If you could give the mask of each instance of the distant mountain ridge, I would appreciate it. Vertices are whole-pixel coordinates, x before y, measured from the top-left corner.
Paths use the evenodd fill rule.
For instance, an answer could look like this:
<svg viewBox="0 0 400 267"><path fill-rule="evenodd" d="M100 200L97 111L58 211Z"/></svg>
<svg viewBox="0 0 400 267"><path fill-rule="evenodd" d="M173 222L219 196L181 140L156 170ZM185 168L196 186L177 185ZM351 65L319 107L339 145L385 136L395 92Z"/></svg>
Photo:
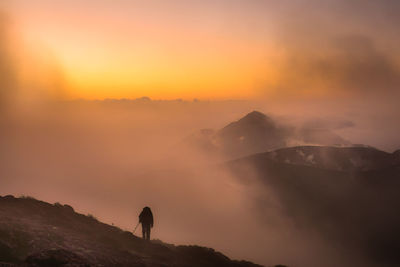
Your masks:
<svg viewBox="0 0 400 267"><path fill-rule="evenodd" d="M282 125L270 117L258 111L252 111L240 119L230 123L221 129L217 130L209 129L204 129L197 132L188 137L184 140L184 144L207 153L213 154L217 153L229 159L239 158L244 156L291 146L295 144L329 145L332 146L347 146L352 144L328 129L307 127L297 128L293 126Z"/></svg>
<svg viewBox="0 0 400 267"><path fill-rule="evenodd" d="M142 267L171 266L177 267L196 266L201 267L205 266L226 267L259 267L261 266L244 261L235 261L212 249L198 246L176 246L153 241L149 242L143 240L126 231L100 222L92 216L86 216L75 212L73 208L67 205L54 204L54 205L30 198L15 198L11 196L0 197L0 266L138 266Z"/></svg>
<svg viewBox="0 0 400 267"><path fill-rule="evenodd" d="M363 171L374 170L392 166L399 163L396 156L396 153L389 153L370 147L338 147L316 146L300 146L298 147L284 148L270 152L266 152L266 155L271 159L277 162L281 162L300 165L311 166L326 169L342 171Z"/></svg>

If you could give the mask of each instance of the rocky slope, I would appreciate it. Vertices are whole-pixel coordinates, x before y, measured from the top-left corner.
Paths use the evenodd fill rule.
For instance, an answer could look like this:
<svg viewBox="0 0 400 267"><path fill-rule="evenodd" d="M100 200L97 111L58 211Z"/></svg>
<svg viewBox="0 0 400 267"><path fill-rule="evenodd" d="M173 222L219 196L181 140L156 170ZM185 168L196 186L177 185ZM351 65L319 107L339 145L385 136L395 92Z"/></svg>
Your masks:
<svg viewBox="0 0 400 267"><path fill-rule="evenodd" d="M71 206L57 204L53 205L30 198L15 198L11 196L0 197L0 266L139 266L143 267L162 266L200 266L214 266L253 267L260 266L246 261L234 261L220 253L209 248L194 246L175 246L153 241L147 242L133 235L129 232L123 231L116 227L99 222L93 217L76 213Z"/></svg>

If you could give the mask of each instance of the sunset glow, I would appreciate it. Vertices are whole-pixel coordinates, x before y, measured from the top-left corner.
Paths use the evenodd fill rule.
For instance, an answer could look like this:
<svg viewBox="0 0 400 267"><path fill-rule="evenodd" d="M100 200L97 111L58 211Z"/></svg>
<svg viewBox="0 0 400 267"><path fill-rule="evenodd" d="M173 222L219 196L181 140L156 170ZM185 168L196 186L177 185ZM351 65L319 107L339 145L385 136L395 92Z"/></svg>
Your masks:
<svg viewBox="0 0 400 267"><path fill-rule="evenodd" d="M209 10L198 11L190 9L192 19L186 15L178 16L179 9L172 7L166 9L150 4L121 2L115 9L109 10L110 4L103 2L96 5L96 9L89 8L95 4L90 1L84 4L76 2L55 4L48 1L32 4L25 1L17 1L12 8L15 22L29 43L36 42L53 54L61 65L70 84L69 95L73 98L133 98L145 95L154 98L247 98L254 95L254 88L264 80L269 67L266 57L270 52L272 44L267 35L259 39L254 36L242 36L234 27L232 18L218 17L216 13L209 19ZM150 9L153 14L143 13L143 9Z"/></svg>
<svg viewBox="0 0 400 267"><path fill-rule="evenodd" d="M382 13L374 13L373 6L364 7L363 14L350 12L356 7L345 3L330 3L325 5L312 1L306 1L316 10L307 15L307 6L300 2L249 1L246 5L241 1L148 1L53 1L41 0L35 1L17 0L8 2L7 8L10 20L28 46L34 44L50 54L60 67L68 84L68 97L93 99L114 98L134 98L144 96L159 99L190 98L211 99L247 99L272 93L287 94L287 87L293 87L291 94L306 86L308 93L319 95L323 92L340 89L342 76L334 66L325 68L331 80L314 83L313 77L321 74L308 73L311 65L305 66L300 62L332 60L324 64L334 64L338 53L336 39L345 38L350 40L356 36L362 37L381 53L390 53L397 58L399 54L395 45L399 38L393 35L394 28L387 26ZM336 21L336 12L342 12L342 20ZM384 30L376 31L377 24ZM288 67L287 63L300 65ZM295 81L287 80L295 77Z"/></svg>

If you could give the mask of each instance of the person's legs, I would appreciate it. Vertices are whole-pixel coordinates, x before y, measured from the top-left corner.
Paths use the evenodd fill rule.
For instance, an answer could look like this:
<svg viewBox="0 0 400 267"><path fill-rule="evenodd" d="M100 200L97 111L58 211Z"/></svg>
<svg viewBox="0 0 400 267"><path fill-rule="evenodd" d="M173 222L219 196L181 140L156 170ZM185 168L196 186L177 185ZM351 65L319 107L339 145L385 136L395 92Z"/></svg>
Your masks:
<svg viewBox="0 0 400 267"><path fill-rule="evenodd" d="M146 239L146 227L142 222L142 238L145 239Z"/></svg>
<svg viewBox="0 0 400 267"><path fill-rule="evenodd" d="M146 230L147 230L147 240L150 240L150 232L151 228L149 225Z"/></svg>
<svg viewBox="0 0 400 267"><path fill-rule="evenodd" d="M144 224L142 224L142 233L143 239L148 240L150 240L150 229L151 229L150 225Z"/></svg>

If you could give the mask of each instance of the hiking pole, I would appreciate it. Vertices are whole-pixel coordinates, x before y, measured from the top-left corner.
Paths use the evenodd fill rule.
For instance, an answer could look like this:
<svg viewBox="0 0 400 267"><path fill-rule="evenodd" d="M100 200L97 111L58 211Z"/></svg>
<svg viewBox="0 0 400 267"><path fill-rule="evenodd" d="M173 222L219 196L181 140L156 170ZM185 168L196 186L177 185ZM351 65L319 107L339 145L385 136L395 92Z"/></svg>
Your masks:
<svg viewBox="0 0 400 267"><path fill-rule="evenodd" d="M134 229L133 234L134 234L136 230L140 223L139 221L138 223Z"/></svg>

